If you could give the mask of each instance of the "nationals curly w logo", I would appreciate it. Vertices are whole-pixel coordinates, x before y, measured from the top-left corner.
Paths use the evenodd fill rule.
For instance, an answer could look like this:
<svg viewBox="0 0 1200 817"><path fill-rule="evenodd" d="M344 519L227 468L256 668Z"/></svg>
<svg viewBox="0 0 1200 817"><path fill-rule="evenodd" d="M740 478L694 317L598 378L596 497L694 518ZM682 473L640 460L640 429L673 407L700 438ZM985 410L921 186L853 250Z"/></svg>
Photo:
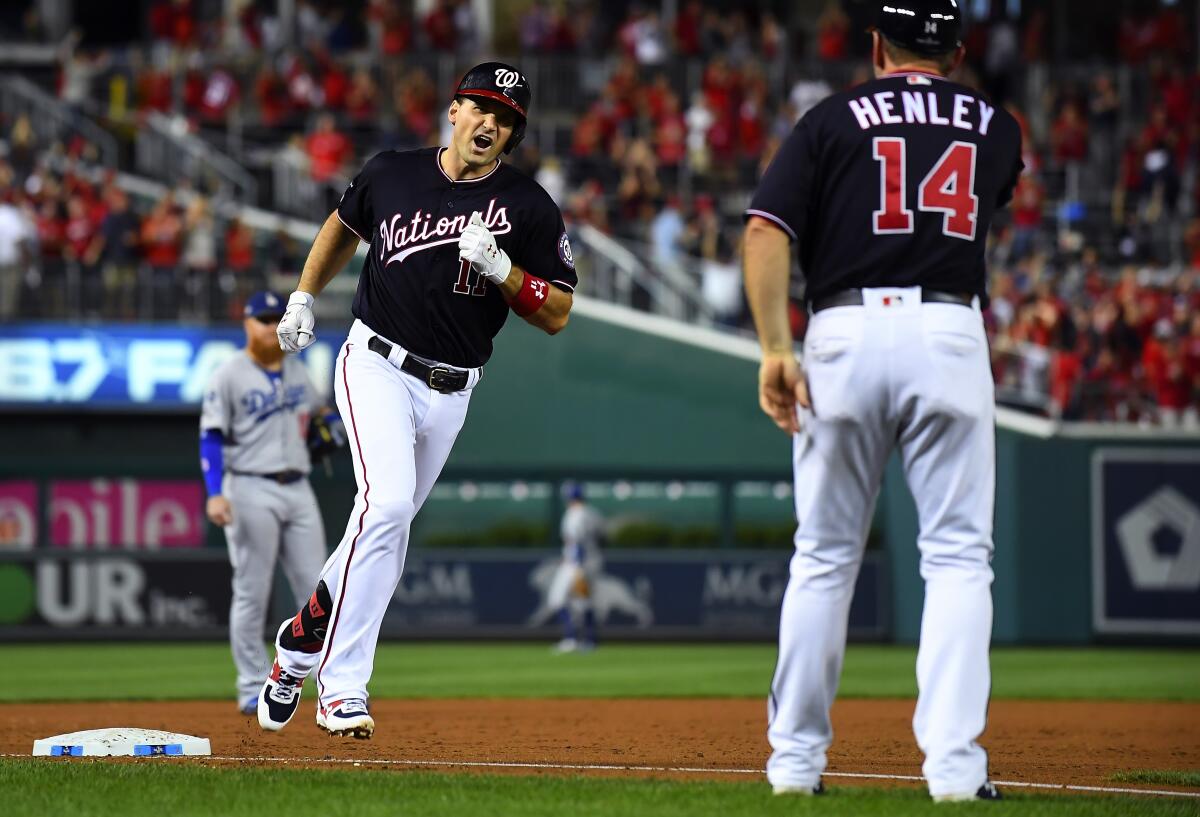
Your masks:
<svg viewBox="0 0 1200 817"><path fill-rule="evenodd" d="M521 77L519 73L515 71L506 69L496 69L495 74L495 81L497 86L501 88L511 88L521 84Z"/></svg>

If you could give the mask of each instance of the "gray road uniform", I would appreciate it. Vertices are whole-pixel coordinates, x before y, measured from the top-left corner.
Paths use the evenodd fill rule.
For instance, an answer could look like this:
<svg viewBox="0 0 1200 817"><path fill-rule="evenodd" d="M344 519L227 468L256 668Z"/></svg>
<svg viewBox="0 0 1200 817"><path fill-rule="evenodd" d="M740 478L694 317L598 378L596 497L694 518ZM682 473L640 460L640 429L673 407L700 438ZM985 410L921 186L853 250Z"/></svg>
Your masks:
<svg viewBox="0 0 1200 817"><path fill-rule="evenodd" d="M223 437L219 451L224 466L221 493L231 502L232 523L224 528L233 570L233 596L230 615L230 642L236 670L239 701L255 700L271 664L264 647L264 625L277 555L297 603L301 605L316 582L326 555L326 542L318 504L307 477L312 465L304 440L310 417L324 405L301 362L294 358L284 358L282 372L267 372L244 353L233 356L214 372L205 394L200 423L201 436L217 431Z"/></svg>
<svg viewBox="0 0 1200 817"><path fill-rule="evenodd" d="M590 591L585 595L571 592L578 587L593 587L596 579L603 569L603 561L600 544L605 535L605 521L603 516L593 508L583 503L572 503L564 513L560 530L563 545L562 560L550 588L548 601L554 609L565 607L574 597L587 604L590 598Z"/></svg>

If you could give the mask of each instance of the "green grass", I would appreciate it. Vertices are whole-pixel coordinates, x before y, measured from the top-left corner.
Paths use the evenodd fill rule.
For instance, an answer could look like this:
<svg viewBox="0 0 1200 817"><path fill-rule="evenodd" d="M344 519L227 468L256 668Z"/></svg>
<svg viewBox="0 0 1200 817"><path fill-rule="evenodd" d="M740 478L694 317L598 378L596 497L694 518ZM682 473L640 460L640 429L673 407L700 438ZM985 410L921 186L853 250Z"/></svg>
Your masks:
<svg viewBox="0 0 1200 817"><path fill-rule="evenodd" d="M672 817L797 815L906 817L917 815L985 814L1030 817L1125 817L1132 815L1169 817L1196 814L1196 801L1155 797L1103 797L1006 793L1006 802L934 806L922 790L834 787L822 798L774 798L765 782L702 782L451 774L412 771L354 770L283 770L256 768L212 768L157 758L132 765L76 760L0 760L0 791L4 792L4 814L26 817L92 816L146 817L200 815L259 817L288 814L369 817L412 815L551 817L626 817L633 814Z"/></svg>
<svg viewBox="0 0 1200 817"><path fill-rule="evenodd" d="M1200 770L1133 770L1129 771L1118 772L1110 776L1110 780L1117 783L1148 784L1162 786L1172 786L1200 788Z"/></svg>
<svg viewBox="0 0 1200 817"><path fill-rule="evenodd" d="M453 643L382 644L377 656L370 692L377 697L445 698L460 697L534 698L745 696L764 696L774 667L776 648L763 644L608 644L591 654L555 656L545 644ZM4 645L5 684L0 685L0 701L49 700L225 699L232 696L234 673L226 644L139 644ZM1200 701L1200 651L1159 649L1003 649L993 650L993 699ZM914 648L864 645L849 648L841 688L842 697L914 697Z"/></svg>

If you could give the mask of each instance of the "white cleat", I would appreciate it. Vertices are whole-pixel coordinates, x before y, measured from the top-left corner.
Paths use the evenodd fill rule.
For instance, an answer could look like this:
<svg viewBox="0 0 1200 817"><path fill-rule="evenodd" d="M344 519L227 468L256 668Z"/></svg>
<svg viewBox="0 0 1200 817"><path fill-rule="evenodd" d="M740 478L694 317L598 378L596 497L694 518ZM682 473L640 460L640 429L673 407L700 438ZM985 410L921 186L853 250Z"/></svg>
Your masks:
<svg viewBox="0 0 1200 817"><path fill-rule="evenodd" d="M347 699L334 702L327 707L323 706L318 708L316 719L317 726L332 735L343 737L350 736L360 739L368 739L372 736L375 724L368 712L365 699Z"/></svg>
<svg viewBox="0 0 1200 817"><path fill-rule="evenodd" d="M817 782L816 786L778 785L773 785L773 793L776 795L800 796L805 797L825 794L825 791L822 780Z"/></svg>
<svg viewBox="0 0 1200 817"><path fill-rule="evenodd" d="M991 781L986 781L979 789L973 792L963 792L937 795L932 798L935 803L966 802L978 800L993 801L1004 799L1001 794Z"/></svg>
<svg viewBox="0 0 1200 817"><path fill-rule="evenodd" d="M304 677L291 675L282 669L276 660L256 702L256 710L260 727L268 731L279 731L291 720L298 707L304 681Z"/></svg>

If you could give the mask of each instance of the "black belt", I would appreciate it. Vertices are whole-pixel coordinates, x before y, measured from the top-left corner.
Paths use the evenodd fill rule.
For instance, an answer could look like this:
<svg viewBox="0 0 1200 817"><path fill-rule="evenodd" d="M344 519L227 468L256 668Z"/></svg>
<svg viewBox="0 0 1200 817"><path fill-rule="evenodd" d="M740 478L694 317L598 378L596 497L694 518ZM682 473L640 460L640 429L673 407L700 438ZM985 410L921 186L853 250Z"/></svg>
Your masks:
<svg viewBox="0 0 1200 817"><path fill-rule="evenodd" d="M861 306L865 303L862 289L856 288L850 288L816 300L811 304L811 310L814 314L826 309L845 306ZM934 290L922 289L921 296L921 301L927 303L945 303L971 307L974 296L967 293L959 293L943 292Z"/></svg>
<svg viewBox="0 0 1200 817"><path fill-rule="evenodd" d="M231 470L230 473L240 476L246 476L262 478L271 480L281 484L289 484L297 482L305 478L305 473L300 471L288 470L272 473L257 473L243 472Z"/></svg>
<svg viewBox="0 0 1200 817"><path fill-rule="evenodd" d="M430 366L415 358L410 354L405 357L400 367L402 371L422 381L432 389L442 393L451 393L463 390L468 384L469 372L442 366ZM392 345L378 336L374 336L367 342L368 349L388 359L392 350Z"/></svg>

